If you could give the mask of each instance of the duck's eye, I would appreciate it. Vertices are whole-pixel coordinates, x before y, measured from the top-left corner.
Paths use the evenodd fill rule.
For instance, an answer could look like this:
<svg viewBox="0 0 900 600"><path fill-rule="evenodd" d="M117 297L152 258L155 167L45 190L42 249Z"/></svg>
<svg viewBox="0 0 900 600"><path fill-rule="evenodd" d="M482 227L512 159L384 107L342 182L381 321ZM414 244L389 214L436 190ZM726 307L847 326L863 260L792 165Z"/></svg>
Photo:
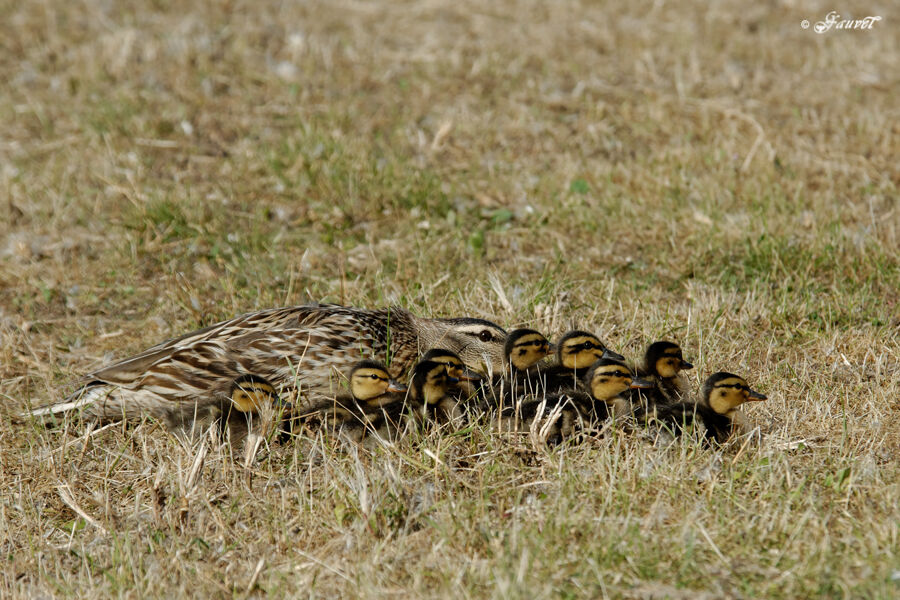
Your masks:
<svg viewBox="0 0 900 600"><path fill-rule="evenodd" d="M489 342L493 340L493 336L491 332L488 330L482 330L478 335L479 339L483 342Z"/></svg>
<svg viewBox="0 0 900 600"><path fill-rule="evenodd" d="M375 374L373 374L369 377L374 380L380 379L379 378L379 376Z"/></svg>

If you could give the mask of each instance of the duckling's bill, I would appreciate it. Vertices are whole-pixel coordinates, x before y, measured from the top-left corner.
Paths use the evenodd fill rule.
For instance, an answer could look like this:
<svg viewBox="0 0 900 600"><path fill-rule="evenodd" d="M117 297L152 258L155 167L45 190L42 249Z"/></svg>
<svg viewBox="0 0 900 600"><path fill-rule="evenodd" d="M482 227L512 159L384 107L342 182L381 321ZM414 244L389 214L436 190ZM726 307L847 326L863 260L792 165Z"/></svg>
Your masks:
<svg viewBox="0 0 900 600"><path fill-rule="evenodd" d="M654 386L653 382L642 378L636 377L632 379L630 386L631 389L652 389Z"/></svg>

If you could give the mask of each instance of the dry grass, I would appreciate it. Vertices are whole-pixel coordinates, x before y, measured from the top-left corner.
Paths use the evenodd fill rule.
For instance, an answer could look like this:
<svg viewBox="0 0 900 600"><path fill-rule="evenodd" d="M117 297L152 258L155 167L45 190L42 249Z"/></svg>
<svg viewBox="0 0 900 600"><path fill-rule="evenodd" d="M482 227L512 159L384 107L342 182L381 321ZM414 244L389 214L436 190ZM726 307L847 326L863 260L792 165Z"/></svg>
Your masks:
<svg viewBox="0 0 900 600"><path fill-rule="evenodd" d="M700 8L686 2L565 3L503 2L52 2L2 2L0 70L6 83L1 100L0 391L8 408L47 398L80 372L182 332L251 309L316 300L375 306L397 301L422 314L488 316L510 326L527 323L554 335L574 322L603 334L614 348L635 357L652 338L677 338L698 367L692 384L718 368L742 373L771 399L749 414L764 434L763 444L719 455L687 439L664 451L625 436L535 454L526 439L508 439L479 428L465 435L423 434L390 447L341 451L322 438L265 447L252 467L206 438L189 447L152 423L98 429L75 422L51 430L0 422L0 596L186 596L637 597L896 597L900 592L900 298L898 46L896 5L777 2L754 8L733 1ZM835 31L820 36L798 25L834 10L885 17L872 31Z"/></svg>

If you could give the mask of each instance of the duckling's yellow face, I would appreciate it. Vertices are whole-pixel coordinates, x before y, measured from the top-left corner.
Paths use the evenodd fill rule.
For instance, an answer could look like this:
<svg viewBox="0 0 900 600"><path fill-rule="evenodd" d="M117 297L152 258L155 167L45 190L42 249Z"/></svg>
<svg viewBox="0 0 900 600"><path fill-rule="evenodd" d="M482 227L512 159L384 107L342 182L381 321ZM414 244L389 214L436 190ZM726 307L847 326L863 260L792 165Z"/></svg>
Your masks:
<svg viewBox="0 0 900 600"><path fill-rule="evenodd" d="M450 387L458 381L455 377L450 376L447 372L447 365L435 362L430 362L426 364L428 370L423 373L421 371L414 376L414 391L418 400L427 404L436 404L446 397Z"/></svg>
<svg viewBox="0 0 900 600"><path fill-rule="evenodd" d="M445 365L447 374L452 378L461 379L465 379L465 370L466 368L462 361L457 357L449 355L441 355L430 358L433 361Z"/></svg>
<svg viewBox="0 0 900 600"><path fill-rule="evenodd" d="M231 399L235 408L242 412L257 412L262 406L273 404L278 398L277 394L273 386L269 382L259 379L248 379L235 382L231 395Z"/></svg>
<svg viewBox="0 0 900 600"><path fill-rule="evenodd" d="M744 379L738 376L730 375L714 381L710 388L706 390L708 405L717 413L723 415L729 415L746 402L767 400L766 396L752 390Z"/></svg>
<svg viewBox="0 0 900 600"><path fill-rule="evenodd" d="M388 393L392 387L390 376L385 370L378 368L370 367L358 368L351 374L350 385L350 390L353 397L360 401L367 402L374 400Z"/></svg>
<svg viewBox="0 0 900 600"><path fill-rule="evenodd" d="M612 364L608 365L598 366L594 371L590 383L591 394L597 400L612 404L616 398L630 389L632 385L632 375L628 369L623 365Z"/></svg>
<svg viewBox="0 0 900 600"><path fill-rule="evenodd" d="M605 347L599 339L592 335L578 335L567 339L562 342L559 350L560 362L564 367L571 369L586 369L603 356Z"/></svg>
<svg viewBox="0 0 900 600"><path fill-rule="evenodd" d="M683 360L681 348L675 345L665 349L662 354L656 360L655 367L655 371L661 378L675 378L682 369L690 369L693 365Z"/></svg>
<svg viewBox="0 0 900 600"><path fill-rule="evenodd" d="M528 369L544 358L551 354L551 346L548 340L541 333L534 332L522 336L512 341L507 349L509 362L515 369L523 371Z"/></svg>

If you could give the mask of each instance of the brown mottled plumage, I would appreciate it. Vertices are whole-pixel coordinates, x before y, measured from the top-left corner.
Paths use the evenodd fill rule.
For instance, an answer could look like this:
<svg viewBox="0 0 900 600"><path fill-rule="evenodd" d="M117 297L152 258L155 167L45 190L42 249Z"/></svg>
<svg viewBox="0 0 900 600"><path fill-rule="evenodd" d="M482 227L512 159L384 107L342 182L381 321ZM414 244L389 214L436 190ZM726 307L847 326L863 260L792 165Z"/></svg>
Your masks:
<svg viewBox="0 0 900 600"><path fill-rule="evenodd" d="M456 351L469 367L478 370L502 368L505 330L487 320L466 318L444 319L421 318L400 307L371 310L325 304L311 304L249 313L158 344L137 355L102 368L85 377L77 391L64 400L22 415L40 417L77 410L87 417L101 419L132 418L147 414L177 424L190 420L195 411L229 402L230 386L240 375L255 374L279 388L297 388L300 396L313 400L337 394L340 381L359 360L368 358L389 362L390 375L397 378L408 372L423 349L439 346Z"/></svg>

